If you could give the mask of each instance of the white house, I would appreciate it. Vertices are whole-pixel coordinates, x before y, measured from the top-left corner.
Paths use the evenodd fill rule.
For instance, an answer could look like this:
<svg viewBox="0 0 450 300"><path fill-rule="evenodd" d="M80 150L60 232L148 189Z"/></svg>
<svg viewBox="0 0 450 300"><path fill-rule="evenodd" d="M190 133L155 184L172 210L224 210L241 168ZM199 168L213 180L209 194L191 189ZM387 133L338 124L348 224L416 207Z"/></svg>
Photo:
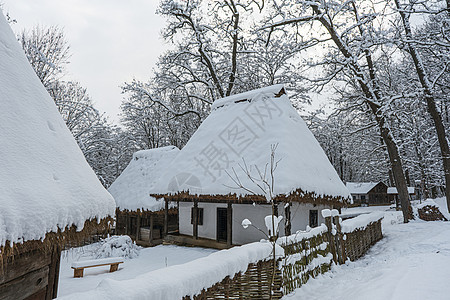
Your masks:
<svg viewBox="0 0 450 300"><path fill-rule="evenodd" d="M214 103L211 112L173 162L162 175L152 192L154 196L163 198L167 201L179 201L179 229L181 237L191 237L191 241L207 239L223 243L227 245L247 243L265 238L264 234L252 226L246 229L241 226L243 219L248 219L258 228L265 232L264 217L271 214L271 206L266 196L246 174L249 173L256 178L263 177L271 182L270 170L271 146L277 145L274 155L277 166L273 175L273 198L277 206L277 213L290 221L281 225L280 232L288 234L310 226L315 226L324 221L320 213L322 208L340 207L350 201L350 194L342 182L317 141L290 102L282 85L276 85L220 99ZM237 182L246 188L239 188ZM249 172L243 171L247 167Z"/></svg>
<svg viewBox="0 0 450 300"><path fill-rule="evenodd" d="M167 212L167 224L165 224L165 202L150 196L150 190L163 172L178 154L180 150L175 146L167 146L165 147L137 151L133 156L129 164L108 189L111 194L114 198L117 206L116 213L116 233L121 234L126 234L141 243L147 242L152 245L160 243L163 233L170 228L164 228L165 225L177 228L177 211L170 206Z"/></svg>

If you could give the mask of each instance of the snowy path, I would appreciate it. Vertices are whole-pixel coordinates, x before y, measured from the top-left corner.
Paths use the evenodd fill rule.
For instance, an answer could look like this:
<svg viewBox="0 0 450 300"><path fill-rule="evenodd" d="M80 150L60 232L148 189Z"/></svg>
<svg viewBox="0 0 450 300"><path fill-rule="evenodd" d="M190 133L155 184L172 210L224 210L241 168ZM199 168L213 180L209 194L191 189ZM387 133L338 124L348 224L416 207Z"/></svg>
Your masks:
<svg viewBox="0 0 450 300"><path fill-rule="evenodd" d="M381 299L385 300L389 299L396 300L430 299L437 300L450 298L450 222L434 222L414 221L408 224L383 225L384 238L374 246L362 259L344 266L335 266L330 272L310 281L292 294L284 297L283 299L331 299L336 300L343 299L362 300Z"/></svg>
<svg viewBox="0 0 450 300"><path fill-rule="evenodd" d="M356 215L360 214L369 213L376 211L388 211L393 210L390 205L386 206L371 206L363 207L343 208L342 210L342 214L340 215Z"/></svg>
<svg viewBox="0 0 450 300"><path fill-rule="evenodd" d="M189 247L183 247L167 245L161 245L150 248L144 248L140 250L139 257L132 259L125 259L124 263L120 265L118 271L112 273L108 273L109 267L102 267L86 269L85 274L83 278L73 278L73 270L71 266L72 261L77 260L77 253L62 256L61 262L59 282L58 297L67 295L78 292L92 290L104 279L109 278L117 280L123 280L135 278L137 276L155 270L166 267L166 261L168 266L185 263L208 255L218 250ZM89 256L83 255L84 260L89 259Z"/></svg>

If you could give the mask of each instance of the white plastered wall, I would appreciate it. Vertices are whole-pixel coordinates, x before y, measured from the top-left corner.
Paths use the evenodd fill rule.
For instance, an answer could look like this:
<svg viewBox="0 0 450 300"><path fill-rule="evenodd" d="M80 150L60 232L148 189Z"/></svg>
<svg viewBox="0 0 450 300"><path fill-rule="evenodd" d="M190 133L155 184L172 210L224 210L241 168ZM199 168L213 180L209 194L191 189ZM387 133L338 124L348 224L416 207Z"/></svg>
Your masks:
<svg viewBox="0 0 450 300"><path fill-rule="evenodd" d="M198 203L198 207L203 209L203 225L198 225L198 236L201 237L216 240L217 209L219 207L225 208L228 206L226 204L204 203ZM179 207L179 228L180 234L188 235L193 236L193 226L191 223L191 209L193 206L193 202L180 202Z"/></svg>
<svg viewBox="0 0 450 300"><path fill-rule="evenodd" d="M263 205L241 204L233 204L233 238L232 240L233 244L242 244L259 241L262 239L268 239L262 232L255 228L256 227L267 233L267 231L264 220L264 217L271 214L272 209L270 205ZM245 229L242 226L242 221L245 219L249 219L252 223L252 225Z"/></svg>
<svg viewBox="0 0 450 300"><path fill-rule="evenodd" d="M264 221L264 217L271 214L271 205L233 204L232 230L233 232L232 243L238 245L262 240L267 238L262 232L255 228L256 227L267 233L267 230ZM298 230L305 230L309 223L309 210L318 210L318 224L325 223L324 219L321 214L321 210L330 207L321 205L292 203L291 208L291 233L295 233ZM198 203L198 207L203 209L203 225L198 225L198 236L201 237L216 240L217 211L218 207L226 208L227 204L203 203ZM193 206L193 202L180 202L179 207L179 218L180 222L179 226L180 234L188 235L192 236L193 232L193 227L191 223L191 209ZM242 219L249 219L254 226L250 226L246 229L242 228ZM279 215L285 216L283 204L279 204ZM280 225L280 236L284 236L284 219Z"/></svg>
<svg viewBox="0 0 450 300"><path fill-rule="evenodd" d="M246 229L243 228L241 224L243 219L249 219L257 227L265 231L264 216L271 214L271 207L268 205L234 204L232 206L232 230L233 234L232 241L233 244L243 244L260 240L266 238L264 234L252 226ZM198 207L203 209L203 225L198 225L198 236L215 240L216 239L217 213L217 207L227 208L227 204L203 203L198 203ZM191 223L191 209L193 206L193 202L180 202L179 207L179 228L180 234L193 236L193 226Z"/></svg>
<svg viewBox="0 0 450 300"><path fill-rule="evenodd" d="M309 214L310 210L318 210L318 225L325 223L325 219L322 216L321 211L324 209L330 209L332 206L319 205L315 205L307 203L292 203L290 208L291 214L291 232L292 234L299 230L305 230L308 225L309 227ZM279 215L285 217L284 208L282 204L279 204ZM284 221L280 228L280 236L284 236Z"/></svg>

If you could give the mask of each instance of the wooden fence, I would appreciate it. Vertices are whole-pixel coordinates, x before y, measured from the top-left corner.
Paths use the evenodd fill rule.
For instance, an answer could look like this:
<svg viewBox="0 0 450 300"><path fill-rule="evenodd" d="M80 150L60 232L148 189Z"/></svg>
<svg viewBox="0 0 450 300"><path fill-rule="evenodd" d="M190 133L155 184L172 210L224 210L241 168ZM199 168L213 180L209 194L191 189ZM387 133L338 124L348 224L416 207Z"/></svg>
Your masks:
<svg viewBox="0 0 450 300"><path fill-rule="evenodd" d="M381 218L368 226L364 229L357 229L350 233L340 233L340 235L345 237L343 243L345 251L345 256L349 258L352 262L359 258L363 256L370 248L373 245L382 238L381 223Z"/></svg>
<svg viewBox="0 0 450 300"><path fill-rule="evenodd" d="M308 232L300 232L292 236L280 238L277 243L284 249L284 257L278 260L274 269L272 260L260 261L254 264L249 264L247 271L243 273L237 273L233 278L227 277L213 286L192 297L186 296L183 300L193 299L197 300L210 299L279 299L305 284L308 280L328 271L333 263L342 264L348 259L355 260L362 256L372 245L382 238L381 217L355 229L350 232L342 232L341 227L346 221L340 222L338 215L334 217L325 217L326 224L315 228ZM272 297L270 297L270 287L272 283Z"/></svg>
<svg viewBox="0 0 450 300"><path fill-rule="evenodd" d="M182 300L187 300L192 299L196 300L217 299L269 299L270 292L270 282L273 282L272 287L272 299L279 299L283 296L281 288L282 286L282 278L280 269L278 267L279 261L275 263L278 265L274 268L272 260L260 261L254 264L249 264L247 271L244 273L238 272L233 278L227 277L219 283L203 291L199 294L193 297L186 296ZM275 275L273 275L273 271L275 268Z"/></svg>
<svg viewBox="0 0 450 300"><path fill-rule="evenodd" d="M317 233L310 236L302 237L300 233L298 238L294 238L295 242L283 242L281 245L285 250L284 264L281 265L282 275L282 287L284 295L288 294L305 284L308 280L326 272L330 269L333 262L336 264L343 264L349 258L352 262L364 255L370 247L382 238L381 218L370 222L361 228L356 228L350 232L342 232L341 225L348 221L339 222L339 216L331 217L325 218L326 224L323 230L317 230Z"/></svg>

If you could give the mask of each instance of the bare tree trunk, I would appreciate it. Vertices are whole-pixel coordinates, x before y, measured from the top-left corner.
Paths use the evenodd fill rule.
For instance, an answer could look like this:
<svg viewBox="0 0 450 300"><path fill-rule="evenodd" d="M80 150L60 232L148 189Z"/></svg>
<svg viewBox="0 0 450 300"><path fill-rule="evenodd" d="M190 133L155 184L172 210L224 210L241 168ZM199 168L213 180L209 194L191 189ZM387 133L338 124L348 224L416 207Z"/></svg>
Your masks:
<svg viewBox="0 0 450 300"><path fill-rule="evenodd" d="M380 127L381 135L385 143L387 148L392 169L393 176L398 195L401 205L404 221L406 224L411 217L410 215L410 208L409 195L407 187L406 180L404 175L403 168L400 156L398 150L398 148L389 129L384 126L384 118L379 121L377 120Z"/></svg>
<svg viewBox="0 0 450 300"><path fill-rule="evenodd" d="M385 117L381 111L382 105L382 96L376 82L376 76L370 50L366 49L364 52L368 68L368 73L358 62L359 59L341 36L328 13L321 10L321 7L327 7L321 5L323 1L309 1L308 4L313 11L313 16L309 16L283 21L270 26L272 31L276 27L283 26L294 23L315 20L319 21L329 34L331 39L345 58L351 72L352 72L357 83L360 87L364 96L364 102L367 104L375 119L379 128L381 136L386 146L388 153L393 175L402 207L404 222L407 223L410 217L410 209L409 196L401 159L398 148L390 128L387 126ZM356 6L353 6L356 18L359 19ZM361 36L365 36L363 28L359 27Z"/></svg>
<svg viewBox="0 0 450 300"><path fill-rule="evenodd" d="M392 171L393 170L389 169L388 174L389 180L389 184L390 186L394 186L395 185L392 173Z"/></svg>
<svg viewBox="0 0 450 300"><path fill-rule="evenodd" d="M237 65L237 52L238 40L239 18L239 13L234 3L235 2L231 0L230 3L230 8L232 9L233 13L233 40L232 57L231 62L232 60L232 67L229 79L229 82L228 87L226 92L226 96L229 96L231 94L235 81L236 77Z"/></svg>
<svg viewBox="0 0 450 300"><path fill-rule="evenodd" d="M412 43L408 43L408 51L413 60L419 80L424 90L424 94L428 110L433 120L435 127L440 147L442 158L445 180L446 186L445 191L447 202L448 211L450 212L450 152L449 143L447 139L446 134L441 115L438 111L432 90L433 89L432 85L429 81L427 72L426 72L420 55L418 51ZM402 10L400 5L399 0L395 0L396 6L401 16L407 40L412 41L413 39L412 33L409 21L409 14Z"/></svg>
<svg viewBox="0 0 450 300"><path fill-rule="evenodd" d="M364 72L354 59L351 64L354 74L365 96L366 102L373 114L377 123L383 140L386 145L398 194L402 208L404 222L407 223L410 218L410 209L409 196L401 159L398 148L391 131L386 125L385 117L380 112L381 105L380 104L381 97L376 86L375 74L371 57L370 52L366 52L365 55L369 66L370 80L364 76ZM355 58L332 24L316 5L310 5L314 12L318 17L319 22L323 25L330 34L331 38L345 58L350 59ZM369 85L371 82L372 86Z"/></svg>

